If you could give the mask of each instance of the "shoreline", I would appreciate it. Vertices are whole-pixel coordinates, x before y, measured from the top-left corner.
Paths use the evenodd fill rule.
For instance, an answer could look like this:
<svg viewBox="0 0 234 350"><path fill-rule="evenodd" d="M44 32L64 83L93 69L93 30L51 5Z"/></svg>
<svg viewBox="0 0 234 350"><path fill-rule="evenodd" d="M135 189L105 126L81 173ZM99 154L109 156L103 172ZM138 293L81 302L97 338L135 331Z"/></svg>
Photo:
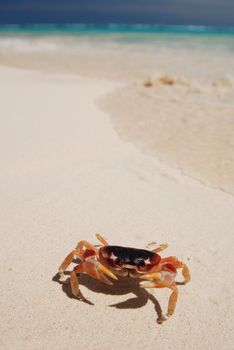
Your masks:
<svg viewBox="0 0 234 350"><path fill-rule="evenodd" d="M166 58L168 54L164 54L158 58L158 72L153 69L152 53L147 52L137 56L137 60L131 66L132 52L128 50L121 55L114 49L105 49L97 51L95 44L92 49L87 46L82 54L73 53L69 56L63 52L56 56L54 52L47 53L40 51L25 53L16 52L8 49L0 53L0 64L55 74L59 73L113 81L117 83L117 89L101 99L98 103L103 110L110 114L115 128L122 139L127 142L131 142L138 148L145 153L156 157L169 166L181 170L183 174L191 177L203 184L224 191L230 195L234 195L234 161L233 156L234 152L232 124L234 125L233 114L234 106L232 97L234 93L234 76L225 74L225 68L220 69L219 60L213 62L213 69L215 73L203 75L207 67L209 55L191 69L188 64L183 74L178 61L174 66L168 61L163 69L160 65L160 59ZM223 67L227 63L230 71L231 65L223 59ZM199 56L195 55L193 64ZM181 60L185 63L186 55ZM150 86L144 85L148 83L152 84ZM36 41L34 45L40 45Z"/></svg>
<svg viewBox="0 0 234 350"><path fill-rule="evenodd" d="M119 97L119 91L125 90L134 83L129 81L121 81L113 79L107 78L102 79L95 76L94 80L106 81L111 84L115 84L115 88L110 92L96 100L95 103L103 112L108 114L110 117L111 124L115 131L122 140L126 143L131 143L134 147L147 156L154 157L156 161L168 170L175 171L182 175L184 177L192 180L203 186L219 191L223 192L233 197L233 193L228 191L221 187L213 185L207 181L203 180L195 175L189 173L178 165L171 163L165 159L161 157L159 153L155 152L144 146L144 144L137 142L135 138L129 138L129 134L124 132L116 120L116 113L115 106L116 99L114 99L114 103L110 102L112 95ZM87 79L92 79L88 76L84 75L79 75L79 72L75 73L74 71L70 72L66 71L60 73L56 67L55 71L50 69L46 70L43 68L35 68L35 66L31 66L34 68L26 68L26 64L24 62L22 66L7 65L1 64L0 68L4 68L16 70L21 70L26 71L29 73L36 73L48 74L53 77L57 76L61 76L68 77L76 79L82 78Z"/></svg>
<svg viewBox="0 0 234 350"><path fill-rule="evenodd" d="M163 94L169 95L164 86L159 87L157 91L152 91L152 96L146 92L142 83L136 87L130 84L126 84L98 101L98 105L105 112L111 115L113 125L119 136L123 140L128 143L131 142L141 151L150 156L156 157L159 161L189 177L203 185L218 190L222 191L232 196L234 195L234 188L233 177L234 171L233 164L233 157L234 151L232 145L233 130L231 127L234 122L231 111L233 107L229 107L230 112L220 111L216 112L214 107L210 117L206 114L207 121L203 122L201 118L197 118L200 106L196 109L194 105L194 119L192 120L186 117L187 111L192 108L187 102L187 106L178 107L181 98L185 94L180 92L176 95L177 91L173 92L173 97L168 97L169 102L164 97L162 102L158 101ZM230 118L216 126L212 131L211 125L213 117L223 119L229 114ZM211 110L211 106L204 104L202 114L202 119L206 112ZM174 112L173 117L178 117L174 122L170 119ZM167 90L174 90L170 86ZM177 113L183 113L182 117ZM206 132L210 133L207 138ZM194 122L194 125L187 125ZM159 102L159 107L155 106ZM174 111L178 108L178 112Z"/></svg>

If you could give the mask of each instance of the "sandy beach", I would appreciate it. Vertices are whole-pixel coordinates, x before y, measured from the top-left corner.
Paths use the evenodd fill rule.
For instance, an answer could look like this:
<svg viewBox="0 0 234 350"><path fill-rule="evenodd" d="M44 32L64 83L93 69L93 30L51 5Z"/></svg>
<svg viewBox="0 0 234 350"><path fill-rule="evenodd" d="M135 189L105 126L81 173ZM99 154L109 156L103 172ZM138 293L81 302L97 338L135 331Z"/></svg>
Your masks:
<svg viewBox="0 0 234 350"><path fill-rule="evenodd" d="M124 349L231 349L233 345L233 327L234 319L233 288L234 278L230 268L234 262L233 251L234 199L231 194L219 189L213 182L207 184L183 172L180 168L161 161L155 154L146 151L130 137L128 131L121 133L113 116L113 108L119 95L122 102L124 97L116 91L127 89L123 79L73 74L66 71L57 72L47 69L28 69L28 62L18 68L12 62L6 63L6 52L1 55L0 82L1 108L0 118L1 128L0 146L1 160L0 184L1 221L1 292L0 347L7 350L16 349L87 349L91 350ZM175 314L160 326L157 322L158 314L158 303L165 314L170 293L166 289L142 290L134 279L120 278L112 288L84 275L80 277L81 291L91 303L84 303L72 297L69 287L58 282L58 265L82 238L97 244L95 236L100 231L111 244L145 248L148 242L168 243L169 247L161 256L175 255L190 267L192 280L185 286L179 286L179 297ZM143 82L144 73L137 81Z"/></svg>

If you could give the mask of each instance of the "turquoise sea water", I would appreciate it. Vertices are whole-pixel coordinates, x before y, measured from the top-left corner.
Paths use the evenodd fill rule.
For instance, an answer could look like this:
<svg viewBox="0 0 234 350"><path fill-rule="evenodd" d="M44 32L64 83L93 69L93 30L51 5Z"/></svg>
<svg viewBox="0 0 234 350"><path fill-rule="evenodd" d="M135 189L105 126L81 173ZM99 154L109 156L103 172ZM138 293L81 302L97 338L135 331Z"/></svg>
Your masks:
<svg viewBox="0 0 234 350"><path fill-rule="evenodd" d="M0 25L0 45L1 47L9 44L9 39L14 38L27 38L31 39L39 37L59 37L60 39L70 37L74 39L91 40L99 41L103 43L110 42L123 45L134 44L156 45L165 44L176 47L192 47L197 46L206 48L207 46L212 47L220 46L223 50L234 51L234 27L225 28L198 26L192 26L147 25L138 24L134 25L121 25L117 24L99 25L73 24L58 25L56 24L33 24L31 25ZM3 40L7 38L7 43Z"/></svg>
<svg viewBox="0 0 234 350"><path fill-rule="evenodd" d="M24 40L25 45L25 39L33 40L39 38L52 39L54 45L68 44L71 49L75 48L78 42L88 43L93 41L98 42L102 45L105 44L136 45L144 45L150 47L166 46L177 48L184 47L197 49L218 48L224 51L234 51L234 27L224 28L200 26L193 26L145 25L140 24L132 25L121 25L117 24L99 25L73 24L58 25L56 24L46 24L18 25L0 25L0 48L20 44L20 40ZM48 48L51 43L51 39L47 44ZM67 38L73 39L69 42L67 40ZM15 39L19 40L16 42Z"/></svg>
<svg viewBox="0 0 234 350"><path fill-rule="evenodd" d="M162 34L183 34L206 35L234 35L234 27L222 27L200 26L188 25L190 26L168 25L153 25L137 24L133 25L115 24L98 25L76 24L66 24L62 25L52 24L30 24L22 25L12 24L10 25L0 25L0 32L14 33L17 32L37 34L48 33L52 34L53 33L67 34L74 33L80 34L93 33L91 34L99 33L109 34L116 33L126 33L149 34L153 33Z"/></svg>

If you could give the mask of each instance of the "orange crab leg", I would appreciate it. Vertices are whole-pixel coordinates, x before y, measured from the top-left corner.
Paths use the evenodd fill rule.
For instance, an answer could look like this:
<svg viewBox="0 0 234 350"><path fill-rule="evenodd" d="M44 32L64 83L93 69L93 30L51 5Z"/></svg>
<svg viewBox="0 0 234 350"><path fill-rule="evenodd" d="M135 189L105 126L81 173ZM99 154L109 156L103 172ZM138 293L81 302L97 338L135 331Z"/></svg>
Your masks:
<svg viewBox="0 0 234 350"><path fill-rule="evenodd" d="M190 272L188 267L185 263L184 265L183 263L182 274L184 278L184 281L181 283L185 284L188 283L191 279Z"/></svg>
<svg viewBox="0 0 234 350"><path fill-rule="evenodd" d="M109 245L107 241L99 234L97 232L96 236L99 241L105 246L108 246Z"/></svg>
<svg viewBox="0 0 234 350"><path fill-rule="evenodd" d="M156 281L161 279L161 273L159 272L154 272L150 273L141 275L140 274L138 278L140 279L151 280Z"/></svg>
<svg viewBox="0 0 234 350"><path fill-rule="evenodd" d="M73 295L78 296L79 294L79 285L77 275L77 273L86 273L92 277L101 281L105 283L105 284L112 285L113 283L107 279L103 273L102 274L102 270L100 267L100 272L93 267L92 264L88 263L81 263L74 268L71 273L70 280L71 287ZM111 277L117 279L115 275L111 274L105 267L103 271Z"/></svg>
<svg viewBox="0 0 234 350"><path fill-rule="evenodd" d="M93 245L86 241L83 240L79 242L78 243L75 249L76 250L71 251L67 256L62 263L59 268L59 273L62 278L64 278L64 272L69 265L70 265L72 261L76 256L80 258L82 255L84 251L83 249L84 247L91 250L95 251L97 254L98 250Z"/></svg>
<svg viewBox="0 0 234 350"><path fill-rule="evenodd" d="M184 263L180 261L175 257L171 256L172 257L162 258L160 262L161 263L169 263L173 264L173 265L176 269L181 268L182 268L182 274L184 278L184 281L180 282L181 284L185 284L189 282L191 279L190 272L188 266Z"/></svg>
<svg viewBox="0 0 234 350"><path fill-rule="evenodd" d="M99 262L95 264L97 265L95 266L98 271L103 273L112 278L113 279L117 280L117 277L106 267L100 263Z"/></svg>
<svg viewBox="0 0 234 350"><path fill-rule="evenodd" d="M110 271L102 265L99 263L96 264L92 262L84 262L78 265L72 270L70 278L70 282L72 293L74 296L78 297L80 293L79 288L79 284L77 276L78 273L86 273L92 277L99 280L104 283L108 285L112 285L113 283L107 279L104 273L110 277L114 279L118 278Z"/></svg>
<svg viewBox="0 0 234 350"><path fill-rule="evenodd" d="M93 245L87 241L86 240L82 240L79 242L78 243L75 249L78 253L78 255L82 254L83 252L83 248L85 247L87 249L95 251L97 253L98 253L98 249Z"/></svg>
<svg viewBox="0 0 234 350"><path fill-rule="evenodd" d="M172 256L171 257L163 258L161 259L160 263L169 263L173 264L173 265L176 269L181 268L182 268L182 274L184 278L184 281L178 283L183 284L184 284L188 283L191 279L190 272L188 266L184 263L178 260L176 257Z"/></svg>
<svg viewBox="0 0 234 350"><path fill-rule="evenodd" d="M66 269L70 264L74 258L75 254L75 250L73 250L73 251L69 253L62 263L59 268L59 273L61 278L64 278L64 272Z"/></svg>
<svg viewBox="0 0 234 350"><path fill-rule="evenodd" d="M97 272L97 279L104 283L108 285L113 285L113 283L107 278L106 277L103 273L101 273Z"/></svg>
<svg viewBox="0 0 234 350"><path fill-rule="evenodd" d="M168 306L167 315L170 316L174 313L177 301L178 295L178 289L175 283L171 284L173 285L168 285L168 283L163 281L164 280L156 280L156 281L149 284L139 286L142 288L168 288L172 289L172 292L169 299Z"/></svg>
<svg viewBox="0 0 234 350"><path fill-rule="evenodd" d="M153 252L158 253L164 250L168 247L168 244L166 243L164 244L160 244L159 247L156 248L152 250Z"/></svg>
<svg viewBox="0 0 234 350"><path fill-rule="evenodd" d="M170 263L176 268L182 268L183 266L183 262L179 261L178 258L174 256L169 256L171 257L162 258L160 262L160 263L164 264L165 263Z"/></svg>
<svg viewBox="0 0 234 350"><path fill-rule="evenodd" d="M127 269L123 268L122 269L116 270L114 270L114 271L117 276L124 277L128 276L129 273Z"/></svg>
<svg viewBox="0 0 234 350"><path fill-rule="evenodd" d="M167 316L171 316L174 313L177 301L178 295L178 289L176 285L177 284L175 284L171 286L172 292L169 299L168 306Z"/></svg>
<svg viewBox="0 0 234 350"><path fill-rule="evenodd" d="M81 265L78 265L72 270L70 278L70 282L72 293L74 296L78 297L78 296L80 293L79 288L79 284L77 276L77 272L78 273L84 272L84 269L83 264L79 264Z"/></svg>

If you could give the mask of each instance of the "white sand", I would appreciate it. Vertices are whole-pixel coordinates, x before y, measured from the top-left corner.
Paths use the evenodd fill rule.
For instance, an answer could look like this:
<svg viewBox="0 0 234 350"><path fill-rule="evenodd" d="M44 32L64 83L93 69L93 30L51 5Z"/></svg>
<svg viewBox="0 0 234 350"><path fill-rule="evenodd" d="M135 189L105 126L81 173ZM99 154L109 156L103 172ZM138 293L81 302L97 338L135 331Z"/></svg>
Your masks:
<svg viewBox="0 0 234 350"><path fill-rule="evenodd" d="M1 230L1 294L0 349L103 349L232 349L234 340L233 331L234 316L233 299L233 248L234 198L220 191L208 188L159 163L155 158L141 154L135 147L120 140L111 125L109 117L96 107L95 100L113 89L115 85L109 82L0 68L1 121L0 136L1 168L0 176ZM168 242L170 247L163 255L175 255L187 262L191 270L192 282L181 287L176 313L161 326L156 323L157 315L154 304L149 298L151 291L165 312L169 294L168 290L139 290L134 280L126 279L117 283L116 288L107 287L89 278L81 278L81 291L94 305L89 305L67 296L61 285L52 280L61 261L81 238L95 243L95 232L103 232L112 244L140 247L151 241ZM135 302L126 302L124 308L108 307L138 297Z"/></svg>

